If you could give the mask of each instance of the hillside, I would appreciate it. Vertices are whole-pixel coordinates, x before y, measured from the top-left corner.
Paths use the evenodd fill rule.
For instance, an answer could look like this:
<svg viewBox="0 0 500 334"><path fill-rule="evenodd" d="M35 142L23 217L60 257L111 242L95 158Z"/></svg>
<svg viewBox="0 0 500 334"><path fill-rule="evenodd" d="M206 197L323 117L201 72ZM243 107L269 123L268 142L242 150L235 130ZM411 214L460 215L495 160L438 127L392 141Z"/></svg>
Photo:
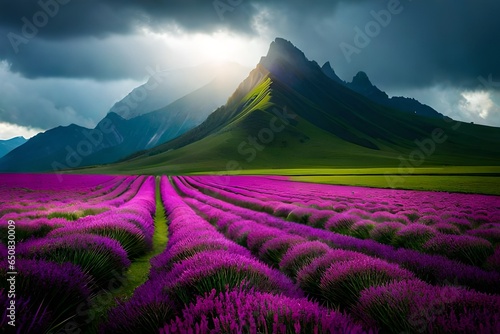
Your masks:
<svg viewBox="0 0 500 334"><path fill-rule="evenodd" d="M172 141L136 155L131 160L102 169L120 172L161 173L166 172L227 171L240 169L277 168L396 167L409 160L419 166L474 165L500 165L500 129L452 121L446 118L429 118L383 106L329 78L317 63L308 60L302 52L283 39L278 39L271 44L269 52L234 93L226 105L216 110L204 123Z"/></svg>

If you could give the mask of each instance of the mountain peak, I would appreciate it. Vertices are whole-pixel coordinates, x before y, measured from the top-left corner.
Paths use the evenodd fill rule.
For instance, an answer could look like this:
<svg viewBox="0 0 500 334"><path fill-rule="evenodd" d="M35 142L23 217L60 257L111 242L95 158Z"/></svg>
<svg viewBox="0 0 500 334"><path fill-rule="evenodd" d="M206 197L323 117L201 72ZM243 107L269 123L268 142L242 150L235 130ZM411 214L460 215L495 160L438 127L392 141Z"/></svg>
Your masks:
<svg viewBox="0 0 500 334"><path fill-rule="evenodd" d="M368 76L365 72L361 71L359 71L354 77L352 81L352 84L357 86L372 87L373 85L370 80Z"/></svg>
<svg viewBox="0 0 500 334"><path fill-rule="evenodd" d="M345 84L344 83L337 75L333 69L329 61L327 61L321 68L324 74L331 79L339 83Z"/></svg>
<svg viewBox="0 0 500 334"><path fill-rule="evenodd" d="M267 55L261 59L260 64L264 66L268 70L273 73L284 65L286 66L290 66L297 68L309 68L312 66L319 68L317 63L309 61L306 57L304 53L289 41L282 38L276 38L271 44Z"/></svg>

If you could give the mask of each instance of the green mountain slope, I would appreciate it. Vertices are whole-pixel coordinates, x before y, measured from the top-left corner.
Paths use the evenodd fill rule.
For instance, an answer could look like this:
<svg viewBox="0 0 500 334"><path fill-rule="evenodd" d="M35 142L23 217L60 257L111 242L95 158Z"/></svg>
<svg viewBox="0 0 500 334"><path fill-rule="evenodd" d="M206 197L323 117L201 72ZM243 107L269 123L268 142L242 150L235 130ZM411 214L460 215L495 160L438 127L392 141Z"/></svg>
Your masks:
<svg viewBox="0 0 500 334"><path fill-rule="evenodd" d="M213 112L204 123L174 140L148 151L141 152L127 161L107 167L102 170L121 172L164 173L208 171L228 171L241 169L284 168L390 167L395 168L406 162L414 166L473 165L500 165L500 129L452 121L448 119L433 119L399 111L378 104L327 77L317 63L309 61L301 51L285 40L277 39L271 46L269 52L236 91L226 105Z"/></svg>

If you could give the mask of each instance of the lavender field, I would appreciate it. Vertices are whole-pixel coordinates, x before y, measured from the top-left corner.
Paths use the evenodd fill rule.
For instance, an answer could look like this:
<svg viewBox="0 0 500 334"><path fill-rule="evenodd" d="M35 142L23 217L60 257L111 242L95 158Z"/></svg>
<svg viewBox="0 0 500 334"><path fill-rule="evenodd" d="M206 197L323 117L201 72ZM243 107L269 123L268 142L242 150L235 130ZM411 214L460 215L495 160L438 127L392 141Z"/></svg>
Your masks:
<svg viewBox="0 0 500 334"><path fill-rule="evenodd" d="M15 300L16 333L500 333L500 196L394 190L298 183L284 177L210 176L65 176L62 183L56 176L40 175L2 175L0 193L1 238L0 257L0 303L5 307L0 326L4 332L12 318L10 303ZM153 252L164 211L167 221L168 244L156 256ZM135 265L146 261L143 283L131 287L129 277ZM121 285L127 285L131 292L128 296L114 294Z"/></svg>

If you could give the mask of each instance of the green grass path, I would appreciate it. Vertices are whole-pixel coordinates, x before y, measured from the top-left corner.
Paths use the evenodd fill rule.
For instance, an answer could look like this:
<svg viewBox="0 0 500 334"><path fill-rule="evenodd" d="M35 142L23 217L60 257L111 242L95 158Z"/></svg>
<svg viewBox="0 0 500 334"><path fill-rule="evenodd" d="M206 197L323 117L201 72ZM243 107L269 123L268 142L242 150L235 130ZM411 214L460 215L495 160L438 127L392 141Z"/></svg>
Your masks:
<svg viewBox="0 0 500 334"><path fill-rule="evenodd" d="M156 178L156 210L154 220L155 228L153 236L153 249L142 257L136 258L126 272L123 281L123 285L112 291L105 291L96 296L94 300L93 310L95 315L95 319L91 325L92 329L88 329L88 331L97 333L98 326L104 319L108 311L115 306L117 300L123 301L131 297L136 288L141 285L147 280L150 269L150 259L159 254L164 250L168 240L168 233L167 222L163 205L160 193L160 177Z"/></svg>

